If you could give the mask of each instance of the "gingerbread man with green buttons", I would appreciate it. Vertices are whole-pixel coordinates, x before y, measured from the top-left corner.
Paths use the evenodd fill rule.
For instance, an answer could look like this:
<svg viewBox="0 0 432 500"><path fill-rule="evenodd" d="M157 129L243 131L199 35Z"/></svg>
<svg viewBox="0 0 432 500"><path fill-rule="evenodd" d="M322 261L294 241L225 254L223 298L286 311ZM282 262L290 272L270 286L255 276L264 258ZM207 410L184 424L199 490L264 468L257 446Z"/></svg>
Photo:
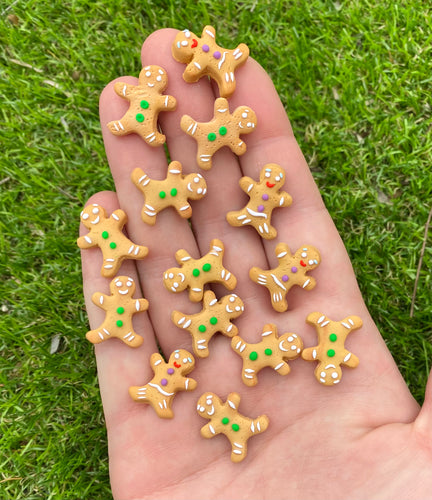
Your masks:
<svg viewBox="0 0 432 500"><path fill-rule="evenodd" d="M342 375L341 365L351 368L357 367L359 363L359 358L345 348L345 342L348 334L362 326L362 320L357 316L349 316L340 321L333 321L320 312L314 312L309 314L306 320L307 323L315 326L318 336L318 345L304 349L302 353L302 358L307 361L316 361L318 364L315 370L315 378L322 384L328 386L333 386L337 384L341 381Z"/></svg>
<svg viewBox="0 0 432 500"><path fill-rule="evenodd" d="M106 315L102 324L96 329L87 332L86 337L91 343L96 344L100 343L110 338L118 338L131 347L137 347L142 344L143 338L134 331L132 320L132 316L136 313L142 312L148 310L149 302L145 299L133 299L136 287L133 279L127 276L119 276L111 281L110 286L111 295L107 295L97 292L93 294L92 299L94 304L106 311Z"/></svg>
<svg viewBox="0 0 432 500"><path fill-rule="evenodd" d="M103 264L101 270L101 275L105 277L111 278L116 275L124 259L142 259L146 257L148 253L148 247L137 245L124 235L122 230L127 221L127 214L121 209L115 210L109 218L104 208L97 204L87 205L81 213L81 222L89 231L86 235L80 236L77 240L78 247L82 249L86 249L98 246L101 249L103 257Z"/></svg>
<svg viewBox="0 0 432 500"><path fill-rule="evenodd" d="M198 313L189 315L178 311L173 311L171 317L174 324L181 328L186 330L191 334L193 341L193 348L196 355L202 358L208 357L209 354L208 343L215 333L219 332L228 337L232 337L237 334L238 328L230 321L244 313L244 305L242 300L235 294L227 295L218 300L213 292L209 290L204 293L202 310Z"/></svg>
<svg viewBox="0 0 432 500"><path fill-rule="evenodd" d="M245 384L249 386L255 386L258 382L257 374L263 368L268 367L272 368L281 375L286 375L290 372L290 368L286 360L292 360L300 356L303 345L302 339L294 333L288 333L278 336L277 327L273 324L268 324L263 327L262 340L258 343L247 343L239 336L235 336L230 343L234 351L241 356L243 361L242 374L242 379Z"/></svg>
<svg viewBox="0 0 432 500"><path fill-rule="evenodd" d="M145 201L141 213L142 220L149 225L154 225L156 222L156 215L165 208L172 206L182 218L190 218L192 214L192 208L187 199L198 200L204 197L207 192L207 185L205 180L200 173L193 173L186 175L182 175L182 167L181 163L177 161L172 161L168 168L167 177L163 180L157 180L151 179L141 168L135 168L131 175L132 181L145 197Z"/></svg>
<svg viewBox="0 0 432 500"><path fill-rule="evenodd" d="M212 166L212 157L218 150L224 146L228 146L235 155L243 155L246 151L246 144L240 139L240 135L250 133L255 129L257 122L256 114L249 106L241 106L235 109L233 113L230 113L227 99L223 98L219 98L215 100L214 109L214 116L212 120L208 122L198 122L186 114L182 117L180 125L181 129L196 140L198 149L197 154L197 163L202 169L209 170Z"/></svg>
<svg viewBox="0 0 432 500"><path fill-rule="evenodd" d="M162 68L154 65L143 67L139 75L139 85L134 85L122 82L116 82L114 85L115 92L121 97L129 102L129 109L120 120L115 120L108 123L107 126L114 135L121 136L133 133L139 134L145 142L151 146L160 146L165 142L166 137L158 131L157 123L159 112L164 111L172 111L176 109L176 100L173 96L161 94L168 84L167 72Z"/></svg>
<svg viewBox="0 0 432 500"><path fill-rule="evenodd" d="M176 261L181 267L171 268L166 271L163 276L164 286L175 294L189 288L189 297L191 301L198 302L203 299L204 289L204 285L208 283L219 283L225 286L229 290L233 290L237 283L236 277L228 270L224 267L222 262L225 248L223 242L218 239L213 239L210 244L210 251L200 259L193 259L186 250L182 249L177 251L175 255Z"/></svg>

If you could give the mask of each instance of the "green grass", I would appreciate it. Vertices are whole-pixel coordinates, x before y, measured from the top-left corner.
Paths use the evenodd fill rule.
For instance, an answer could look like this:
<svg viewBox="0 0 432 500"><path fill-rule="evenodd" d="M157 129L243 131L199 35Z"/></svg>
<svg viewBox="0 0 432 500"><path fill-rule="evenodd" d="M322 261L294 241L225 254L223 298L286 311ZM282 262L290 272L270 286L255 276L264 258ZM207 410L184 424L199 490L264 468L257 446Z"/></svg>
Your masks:
<svg viewBox="0 0 432 500"><path fill-rule="evenodd" d="M177 2L91 1L19 1L0 4L0 256L0 499L105 499L110 497L106 439L93 357L82 337L88 326L82 300L79 254L75 244L79 211L87 198L97 190L113 188L105 158L98 119L98 95L104 86L119 75L138 74L140 47L146 35L161 27L189 28L198 32L206 22L216 26L220 43L229 47L244 41L273 78L326 203L347 246L366 301L416 399L422 401L432 353L431 244L428 236L412 319L409 313L427 218L432 205L431 133L432 11L423 0L396 2L302 0L254 2L186 1L179 10ZM51 341L60 338L58 351L50 355Z"/></svg>

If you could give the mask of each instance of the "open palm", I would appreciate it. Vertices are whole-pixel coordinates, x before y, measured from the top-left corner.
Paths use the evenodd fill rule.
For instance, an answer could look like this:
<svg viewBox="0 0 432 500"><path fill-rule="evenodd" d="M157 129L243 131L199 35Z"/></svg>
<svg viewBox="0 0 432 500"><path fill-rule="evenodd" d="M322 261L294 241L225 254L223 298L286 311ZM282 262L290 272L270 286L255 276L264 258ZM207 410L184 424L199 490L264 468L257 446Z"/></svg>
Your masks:
<svg viewBox="0 0 432 500"><path fill-rule="evenodd" d="M160 125L166 137L170 158L181 162L184 173L200 171L207 180L208 192L204 199L194 204L191 225L170 209L159 213L155 227L141 222L142 195L131 182L131 171L140 166L151 178L164 179L168 167L164 147L152 148L136 135L114 137L105 124L121 117L129 105L115 94L112 82L102 93L100 107L102 128L108 159L117 191L98 193L88 202L101 204L109 213L120 207L128 214L127 234L135 242L149 247L149 256L136 263L124 262L120 273L133 276L142 288L135 294L149 299L149 310L134 317L135 330L144 337L144 343L134 350L114 339L96 346L99 379L108 432L111 482L115 499L167 498L425 498L432 489L432 408L429 394L421 411L412 397L363 302L345 248L326 209L294 137L286 113L266 72L251 58L236 72L238 88L229 102L231 111L241 105L249 105L258 115L258 128L246 138L247 152L238 159L226 147L215 154L211 171L201 172L196 163L196 143L180 129L180 118L187 113L198 121L210 121L218 92L207 79L189 85L182 80L183 65L172 59L171 47L176 31L167 29L152 34L143 44L142 63L163 66L170 80L165 93L177 97L177 111L160 114ZM207 253L211 239L220 238L225 244L224 264L239 279L235 291L244 301L245 311L235 322L242 337L249 342L259 342L263 325L274 322L280 334L291 331L301 336L306 347L316 345L316 330L304 322L310 312L319 311L336 321L353 314L362 317L363 327L349 335L346 346L361 359L357 370L344 369L341 384L329 388L318 383L314 376L315 364L298 359L290 363L292 373L283 377L268 368L260 372L258 385L250 388L241 381L241 360L232 350L228 339L220 334L210 341L210 357L196 360L196 369L189 375L199 383L195 391L178 394L173 402L174 419L159 419L150 406L136 403L129 396L128 387L145 384L153 375L148 358L160 348L166 356L179 347L191 350L191 337L171 322L171 311L176 310L196 314L202 305L190 302L187 293L172 294L163 286L162 272L175 265L174 253L183 247L195 258ZM244 174L256 179L266 163L277 163L286 170L285 189L294 198L291 208L275 210L272 220L278 231L276 240L263 241L253 228L232 228L226 221L226 212L243 207L248 199L237 183ZM225 400L230 391L241 394L240 412L253 418L265 413L271 421L267 431L249 441L248 456L240 463L231 463L229 442L222 435L208 441L200 436L200 428L207 423L196 411L197 399L208 390ZM275 246L278 242L286 242L294 252L303 245L314 245L320 250L322 262L312 273L318 284L311 293L295 287L288 295L289 311L277 314L271 306L267 289L252 282L248 272L254 265L265 269L276 268ZM105 313L91 302L93 292L107 292L109 280L100 276L101 256L99 250L85 250L82 254L85 298L92 329L102 323ZM213 289L219 298L228 292L217 286ZM136 79L125 77L120 80L135 83Z"/></svg>

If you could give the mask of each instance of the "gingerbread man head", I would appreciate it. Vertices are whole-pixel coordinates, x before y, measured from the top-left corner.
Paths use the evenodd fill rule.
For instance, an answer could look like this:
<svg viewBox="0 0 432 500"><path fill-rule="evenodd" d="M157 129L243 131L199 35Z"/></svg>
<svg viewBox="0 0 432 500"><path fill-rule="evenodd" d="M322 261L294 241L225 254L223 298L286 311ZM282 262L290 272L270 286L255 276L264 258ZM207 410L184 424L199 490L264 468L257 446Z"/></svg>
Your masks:
<svg viewBox="0 0 432 500"><path fill-rule="evenodd" d="M257 122L257 118L255 112L250 108L246 106L241 106L236 108L232 116L235 124L236 123L242 134L246 134L250 133L255 129Z"/></svg>
<svg viewBox="0 0 432 500"><path fill-rule="evenodd" d="M185 31L180 31L177 35L172 46L173 57L180 62L187 63L193 58L194 52L198 45L198 37L193 33L187 29L183 30Z"/></svg>
<svg viewBox="0 0 432 500"><path fill-rule="evenodd" d="M320 254L314 248L302 247L295 254L295 258L306 271L312 270L318 266L320 262Z"/></svg>
<svg viewBox="0 0 432 500"><path fill-rule="evenodd" d="M165 272L164 277L164 282L166 287L175 293L180 292L186 289L188 285L185 274L178 268L170 268Z"/></svg>
<svg viewBox="0 0 432 500"><path fill-rule="evenodd" d="M261 171L260 178L260 183L265 184L267 188L274 188L275 191L279 190L283 186L284 182L284 170L279 165L275 164L267 164L265 168Z"/></svg>
<svg viewBox="0 0 432 500"><path fill-rule="evenodd" d="M197 403L197 409L203 417L210 419L214 414L216 409L219 409L220 406L222 406L222 402L219 397L214 394L210 392L202 394Z"/></svg>
<svg viewBox="0 0 432 500"><path fill-rule="evenodd" d="M129 295L131 298L135 292L136 286L133 279L127 276L119 276L111 281L110 286L110 290L112 295L120 294L122 297Z"/></svg>
<svg viewBox="0 0 432 500"><path fill-rule="evenodd" d="M166 87L168 83L168 79L167 74L164 69L159 66L151 65L152 66L147 66L142 69L139 75L139 81L141 86L147 87L147 86L160 92L162 92Z"/></svg>
<svg viewBox="0 0 432 500"><path fill-rule="evenodd" d="M195 174L191 174L186 176L185 180L187 184L187 197L194 200L202 198L207 192L207 184L205 180L201 174L197 173Z"/></svg>
<svg viewBox="0 0 432 500"><path fill-rule="evenodd" d="M106 213L104 208L97 204L93 204L84 208L80 215L82 224L89 229L93 227L103 220L107 218Z"/></svg>
<svg viewBox="0 0 432 500"><path fill-rule="evenodd" d="M186 375L190 373L194 369L195 365L195 360L193 356L187 351L183 349L178 349L172 353L169 359L169 364L174 366L178 370L181 375Z"/></svg>

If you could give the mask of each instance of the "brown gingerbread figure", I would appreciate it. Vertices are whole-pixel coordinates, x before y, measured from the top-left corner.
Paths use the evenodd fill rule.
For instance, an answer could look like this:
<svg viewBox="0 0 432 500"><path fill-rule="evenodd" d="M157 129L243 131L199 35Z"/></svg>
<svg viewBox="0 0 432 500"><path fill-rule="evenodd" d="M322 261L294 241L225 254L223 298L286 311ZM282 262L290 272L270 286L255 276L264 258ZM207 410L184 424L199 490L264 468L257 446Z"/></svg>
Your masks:
<svg viewBox="0 0 432 500"><path fill-rule="evenodd" d="M198 414L211 421L201 428L201 435L205 438L212 438L219 434L224 434L229 440L232 446L231 459L234 462L240 462L247 456L247 446L249 438L263 432L268 428L269 420L265 414L253 419L245 416L239 413L238 408L240 401L240 395L234 392L229 394L225 403L214 393L208 392L202 395L198 401L197 408Z"/></svg>
<svg viewBox="0 0 432 500"><path fill-rule="evenodd" d="M81 222L89 231L86 235L82 236L77 239L77 245L82 249L87 249L97 246L101 249L103 257L103 264L101 270L101 275L110 278L114 277L119 269L124 259L142 259L146 257L148 253L148 247L137 245L124 235L122 231L127 221L127 214L121 209L116 210L108 217L104 208L97 204L87 205L81 213Z"/></svg>
<svg viewBox="0 0 432 500"><path fill-rule="evenodd" d="M133 279L127 276L118 276L111 281L110 286L111 295L107 295L97 292L92 295L92 300L94 304L106 311L106 315L102 324L96 329L87 332L86 338L94 344L100 343L110 338L118 338L131 347L137 347L142 344L143 338L134 331L132 320L133 315L147 310L149 305L147 299L133 299L136 287Z"/></svg>
<svg viewBox="0 0 432 500"><path fill-rule="evenodd" d="M163 280L166 288L174 293L178 293L188 288L190 301L197 302L203 299L204 285L208 283L218 283L222 284L229 290L233 290L237 283L236 277L228 270L223 265L224 245L222 241L218 239L213 239L210 243L210 249L208 253L199 259L193 259L186 250L182 249L177 251L175 255L176 261L182 267L168 269L163 276Z"/></svg>
<svg viewBox="0 0 432 500"><path fill-rule="evenodd" d="M148 144L156 147L162 145L166 139L165 135L160 133L157 126L158 116L161 111L172 111L176 109L176 100L173 96L161 94L168 84L167 72L162 68L155 65L151 65L143 68L139 75L139 85L134 85L122 82L116 82L114 85L115 92L121 97L129 101L129 109L121 119L109 122L107 125L109 129L114 135L121 136L136 133Z"/></svg>
<svg viewBox="0 0 432 500"><path fill-rule="evenodd" d="M180 127L186 133L196 140L198 149L197 154L197 163L202 169L209 170L212 166L212 157L218 150L224 146L228 146L235 155L243 155L246 151L246 144L240 139L240 135L250 133L256 128L257 120L255 113L250 107L244 106L237 107L231 115L227 99L223 98L219 98L215 100L214 109L214 116L212 120L208 122L198 122L186 114L181 119Z"/></svg>
<svg viewBox="0 0 432 500"><path fill-rule="evenodd" d="M318 337L318 345L304 349L302 353L302 358L307 361L316 361L318 364L315 370L315 378L322 384L328 386L333 386L339 383L342 377L342 371L341 366L346 366L353 369L359 365L359 358L345 348L345 342L348 334L362 326L362 320L357 316L349 316L340 321L332 321L325 315L319 312L314 312L309 314L306 320L307 323L313 325L316 329Z"/></svg>
<svg viewBox="0 0 432 500"><path fill-rule="evenodd" d="M172 320L178 327L186 330L191 334L193 341L193 348L196 355L202 358L208 357L209 354L208 343L215 333L219 332L228 337L232 337L237 334L238 329L230 320L236 318L244 312L244 305L242 300L235 294L227 295L218 300L213 292L208 290L204 292L203 301L203 309L198 313L189 315L176 311L172 311Z"/></svg>
<svg viewBox="0 0 432 500"><path fill-rule="evenodd" d="M162 210L170 206L174 207L179 215L184 218L189 218L192 214L192 208L187 199L198 200L204 197L207 192L207 185L205 180L200 173L193 173L186 175L182 175L182 164L178 161L174 161L169 164L167 176L164 180L157 180L151 179L141 168L135 168L131 174L131 178L136 187L142 192L145 198L145 202L141 212L142 220L149 225L154 225L156 222L156 215Z"/></svg>
<svg viewBox="0 0 432 500"><path fill-rule="evenodd" d="M268 270L263 270L257 267L251 268L249 274L252 281L267 288L270 294L271 302L274 309L279 312L285 312L288 308L288 303L286 297L292 286L296 285L301 287L306 290L310 290L314 288L316 284L315 279L307 275L308 271L312 270L318 266L320 262L320 253L314 246L303 246L292 255L288 245L284 243L279 243L276 247L275 252L279 262L278 266L274 269Z"/></svg>
<svg viewBox="0 0 432 500"><path fill-rule="evenodd" d="M288 333L278 336L277 327L273 324L267 324L263 327L262 340L258 343L247 343L239 336L235 336L230 343L234 351L241 356L243 361L242 372L242 379L245 384L249 386L255 386L258 382L257 374L263 368L268 367L272 368L281 375L287 375L290 371L290 367L286 361L295 359L300 356L303 345L302 339L294 333Z"/></svg>
<svg viewBox="0 0 432 500"><path fill-rule="evenodd" d="M266 164L261 171L259 182L255 181L249 177L242 177L239 182L241 188L251 199L243 209L229 212L226 217L229 224L235 227L250 225L265 239L272 239L276 237L277 233L276 229L271 224L271 217L273 209L277 207L289 207L292 203L292 197L286 192L280 190L284 183L285 177L285 172L278 164Z"/></svg>
<svg viewBox="0 0 432 500"><path fill-rule="evenodd" d="M243 42L234 50L225 49L216 44L216 38L215 29L211 26L205 26L200 37L187 29L178 33L172 46L172 52L173 56L177 61L188 64L182 76L186 82L191 83L198 81L201 77L208 75L216 81L219 87L220 96L228 98L234 93L236 85L236 81L234 73L237 67L245 63L249 55L249 48Z"/></svg>
<svg viewBox="0 0 432 500"><path fill-rule="evenodd" d="M168 362L165 362L160 353L153 353L150 359L150 363L154 373L154 377L144 386L133 386L129 388L129 394L135 401L150 404L160 418L174 418L174 413L171 407L175 394L180 391L191 391L196 388L197 383L194 379L186 377L194 368L195 364L194 356L186 350L182 349L178 349L171 354Z"/></svg>

